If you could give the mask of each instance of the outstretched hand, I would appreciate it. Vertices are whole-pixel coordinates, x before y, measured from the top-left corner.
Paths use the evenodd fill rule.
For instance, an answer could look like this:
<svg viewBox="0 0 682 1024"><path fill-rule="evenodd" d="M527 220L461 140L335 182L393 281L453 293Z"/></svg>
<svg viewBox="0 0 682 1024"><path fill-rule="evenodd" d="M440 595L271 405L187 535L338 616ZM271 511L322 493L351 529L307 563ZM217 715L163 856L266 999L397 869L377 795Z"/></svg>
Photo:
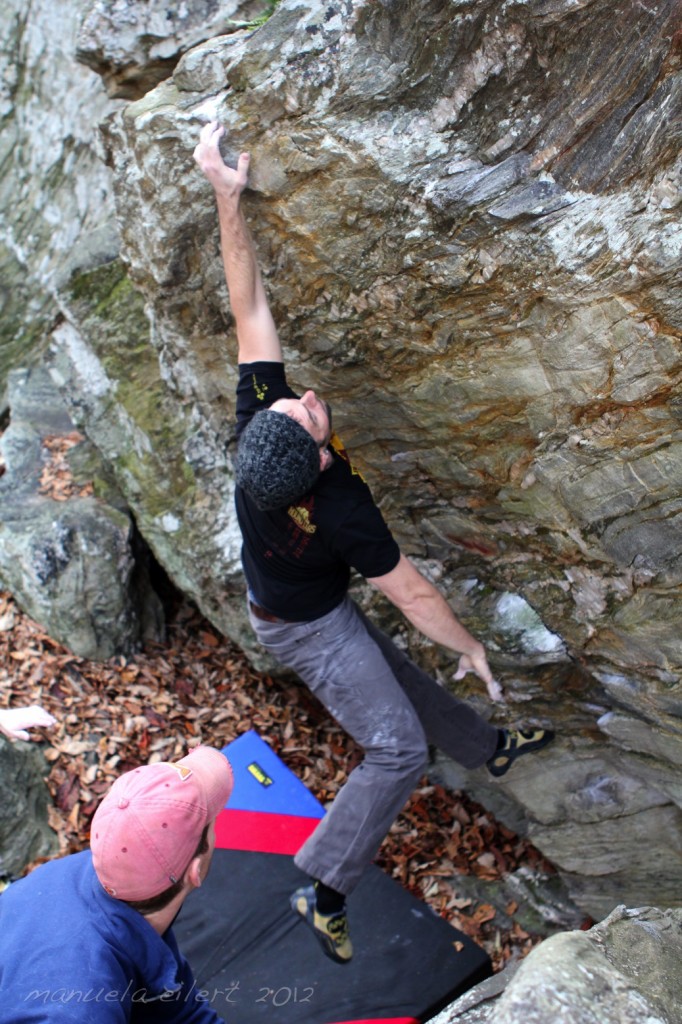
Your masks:
<svg viewBox="0 0 682 1024"><path fill-rule="evenodd" d="M453 677L455 681L461 680L469 671L473 672L485 682L488 694L491 700L498 702L503 700L504 696L501 685L493 678L483 647L480 652L473 655L463 654L460 658L457 671Z"/></svg>
<svg viewBox="0 0 682 1024"><path fill-rule="evenodd" d="M48 712L39 705L32 705L25 708L7 709L0 709L0 732L12 739L29 740L28 729L36 727L50 727L56 723L56 719Z"/></svg>
<svg viewBox="0 0 682 1024"><path fill-rule="evenodd" d="M200 133L199 141L194 151L194 159L216 192L227 197L238 198L247 184L250 157L245 151L239 155L236 169L228 166L224 161L219 148L220 140L225 133L225 128L217 120L204 125Z"/></svg>

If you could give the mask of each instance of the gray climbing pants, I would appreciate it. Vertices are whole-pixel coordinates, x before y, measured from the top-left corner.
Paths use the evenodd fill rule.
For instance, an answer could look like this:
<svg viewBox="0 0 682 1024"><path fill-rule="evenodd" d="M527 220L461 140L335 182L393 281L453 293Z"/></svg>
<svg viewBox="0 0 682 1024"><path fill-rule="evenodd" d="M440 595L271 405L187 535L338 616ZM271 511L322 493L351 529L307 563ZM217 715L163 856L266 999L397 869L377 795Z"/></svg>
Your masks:
<svg viewBox="0 0 682 1024"><path fill-rule="evenodd" d="M251 614L251 623L261 644L284 665L293 669L342 727L364 750L364 761L353 770L321 822L296 855L295 862L307 874L344 894L351 893L414 787L426 764L430 742L466 768L475 768L485 763L496 750L498 732L468 705L451 694L400 651L387 635L376 628L349 597L331 612L309 623L265 622Z"/></svg>

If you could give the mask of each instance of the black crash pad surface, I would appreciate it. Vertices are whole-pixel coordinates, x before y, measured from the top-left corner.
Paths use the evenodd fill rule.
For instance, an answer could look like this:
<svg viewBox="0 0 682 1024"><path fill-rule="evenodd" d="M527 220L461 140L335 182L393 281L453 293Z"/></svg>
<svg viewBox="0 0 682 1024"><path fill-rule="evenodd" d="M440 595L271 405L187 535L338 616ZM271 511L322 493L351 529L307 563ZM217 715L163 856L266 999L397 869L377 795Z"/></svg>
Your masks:
<svg viewBox="0 0 682 1024"><path fill-rule="evenodd" d="M306 880L289 856L217 849L207 881L187 901L174 926L179 945L192 966L200 989L206 991L215 1010L229 1022L241 1024L262 1021L272 1024L331 1024L335 1022L410 1019L425 1021L491 972L490 960L482 949L373 865L348 900L348 911L355 956L348 965L338 965L325 956L311 932L289 907L289 894Z"/></svg>

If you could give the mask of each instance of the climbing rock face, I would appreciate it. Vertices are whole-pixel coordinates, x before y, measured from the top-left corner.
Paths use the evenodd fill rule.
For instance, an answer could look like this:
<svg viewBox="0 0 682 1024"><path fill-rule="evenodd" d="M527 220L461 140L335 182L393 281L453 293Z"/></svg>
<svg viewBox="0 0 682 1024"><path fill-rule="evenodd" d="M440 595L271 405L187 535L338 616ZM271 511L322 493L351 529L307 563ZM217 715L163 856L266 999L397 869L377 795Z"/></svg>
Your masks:
<svg viewBox="0 0 682 1024"><path fill-rule="evenodd" d="M117 106L107 98L98 76L75 61L75 41L80 21L80 4L73 2L3 0L0 22L0 204L0 294L2 298L0 322L0 381L3 388L10 368L34 363L45 347L47 332L59 312L58 289L76 269L116 257L119 247L109 177L98 142L97 123Z"/></svg>
<svg viewBox="0 0 682 1024"><path fill-rule="evenodd" d="M495 783L482 772L451 775L529 833L560 869L576 902L596 919L620 903L677 905L681 889L680 730L682 480L680 147L682 95L679 4L674 0L496 2L285 0L260 28L211 35L189 50L169 27L167 45L140 41L158 14L156 5L100 3L81 11L79 53L113 85L133 69L135 103L110 101L99 144L113 184L120 259L107 261L75 220L84 258L61 277L43 275L61 315L49 334L51 375L65 396L71 417L108 461L140 531L172 579L262 666L245 619L232 488L235 336L222 271L213 195L191 158L201 125L214 117L226 124L225 157L252 151L251 186L244 199L293 385L318 389L333 405L335 425L402 544L486 645L507 700L492 710L471 677L458 686L500 724L555 723L555 744ZM454 660L413 635L393 613L360 587L360 600L449 686ZM73 177L88 197L91 179L85 165ZM169 77L157 86L161 51ZM26 257L39 283L41 260ZM128 37L131 54L113 50Z"/></svg>
<svg viewBox="0 0 682 1024"><path fill-rule="evenodd" d="M180 56L189 49L208 39L235 31L261 17L268 10L267 0L236 0L226 3L221 0L191 0L172 6L163 0L96 0L86 5L77 40L76 58L101 75L110 96L131 99L139 98L171 74Z"/></svg>

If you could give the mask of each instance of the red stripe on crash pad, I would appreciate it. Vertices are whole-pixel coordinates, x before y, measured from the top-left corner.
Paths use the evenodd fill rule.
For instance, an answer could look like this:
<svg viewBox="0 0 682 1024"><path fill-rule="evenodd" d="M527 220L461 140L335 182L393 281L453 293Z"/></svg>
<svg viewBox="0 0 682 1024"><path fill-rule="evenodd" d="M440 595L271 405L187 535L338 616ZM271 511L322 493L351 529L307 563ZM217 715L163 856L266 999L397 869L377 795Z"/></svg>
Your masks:
<svg viewBox="0 0 682 1024"><path fill-rule="evenodd" d="M399 1018L384 1018L358 1019L349 1021L333 1022L333 1024L420 1024L419 1019L412 1017L401 1017Z"/></svg>
<svg viewBox="0 0 682 1024"><path fill-rule="evenodd" d="M301 817L293 815L271 813L234 809L228 807L220 812L216 820L216 849L228 849L267 853L294 855L320 822L320 818Z"/></svg>

